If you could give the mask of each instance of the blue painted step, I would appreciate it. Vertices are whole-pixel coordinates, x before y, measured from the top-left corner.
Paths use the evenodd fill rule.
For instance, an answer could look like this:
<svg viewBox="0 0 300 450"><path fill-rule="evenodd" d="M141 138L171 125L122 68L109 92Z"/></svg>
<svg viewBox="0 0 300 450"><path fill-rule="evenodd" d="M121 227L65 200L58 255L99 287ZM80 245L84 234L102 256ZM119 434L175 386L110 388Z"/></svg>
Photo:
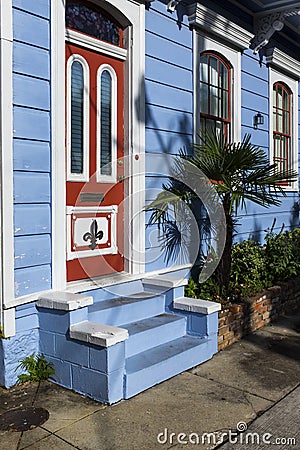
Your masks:
<svg viewBox="0 0 300 450"><path fill-rule="evenodd" d="M127 329L129 333L129 338L125 344L125 354L127 358L136 354L165 343L185 335L186 329L186 318L182 316L178 316L174 314L162 314L157 316L149 318L143 320L122 325L122 328Z"/></svg>
<svg viewBox="0 0 300 450"><path fill-rule="evenodd" d="M213 354L213 342L209 339L205 339L189 336L185 336L174 340L133 356L126 359L125 392L125 398L129 398L163 381L176 375L201 363L211 358Z"/></svg>
<svg viewBox="0 0 300 450"><path fill-rule="evenodd" d="M109 325L120 326L121 324L138 321L161 314L165 311L164 306L164 297L160 295L155 295L152 293L143 292L134 294L129 297L121 297L109 300L107 300L95 303L89 307L88 321Z"/></svg>

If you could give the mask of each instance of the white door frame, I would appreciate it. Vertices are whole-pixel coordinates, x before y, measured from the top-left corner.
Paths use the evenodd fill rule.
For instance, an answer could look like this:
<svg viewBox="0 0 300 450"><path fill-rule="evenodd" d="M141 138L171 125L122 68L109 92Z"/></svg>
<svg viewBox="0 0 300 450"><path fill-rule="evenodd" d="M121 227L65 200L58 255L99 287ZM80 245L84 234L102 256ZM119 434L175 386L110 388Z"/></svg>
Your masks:
<svg viewBox="0 0 300 450"><path fill-rule="evenodd" d="M134 242L134 250L125 247L125 255L127 255L126 271L130 274L144 273L145 237L145 215L143 211L145 204L145 101L144 84L145 62L145 6L139 2L134 0L95 1L98 5L110 8L109 12L114 14L117 20L124 23L124 15L131 24L128 28L128 57L125 68L125 152L128 168L129 177L125 194L128 199L128 215L125 219L125 229L128 229L129 241ZM52 290L63 290L67 287L66 278L66 200L65 183L66 174L65 167L65 0L52 0L51 5L51 24L52 46L51 50L52 70L51 78L52 96L51 112L52 116ZM84 290L86 284L91 283L84 280L78 283L78 291ZM134 192L135 198L131 197Z"/></svg>
<svg viewBox="0 0 300 450"><path fill-rule="evenodd" d="M14 299L14 247L13 224L13 106L12 63L13 41L12 4L12 0L8 0L0 2L0 144L1 158L0 181L0 264L0 324L6 337L15 335L15 312L14 308L9 309Z"/></svg>

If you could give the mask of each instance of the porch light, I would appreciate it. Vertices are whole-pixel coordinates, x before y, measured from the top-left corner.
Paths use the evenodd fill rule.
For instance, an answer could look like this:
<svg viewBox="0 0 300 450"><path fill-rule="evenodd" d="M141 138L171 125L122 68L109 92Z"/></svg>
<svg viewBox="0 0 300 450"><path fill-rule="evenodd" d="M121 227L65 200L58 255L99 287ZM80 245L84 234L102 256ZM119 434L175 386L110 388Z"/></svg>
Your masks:
<svg viewBox="0 0 300 450"><path fill-rule="evenodd" d="M264 116L259 112L254 116L253 121L253 123L254 129L258 129L258 125L259 126L264 124Z"/></svg>

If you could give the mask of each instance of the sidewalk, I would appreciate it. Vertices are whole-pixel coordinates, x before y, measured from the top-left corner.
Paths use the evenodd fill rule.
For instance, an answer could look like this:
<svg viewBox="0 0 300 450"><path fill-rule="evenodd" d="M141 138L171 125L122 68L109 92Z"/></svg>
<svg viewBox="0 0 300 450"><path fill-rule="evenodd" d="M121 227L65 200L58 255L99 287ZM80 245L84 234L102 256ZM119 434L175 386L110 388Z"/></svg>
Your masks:
<svg viewBox="0 0 300 450"><path fill-rule="evenodd" d="M42 449L119 450L203 448L214 448L223 433L248 427L247 432L270 433L275 438L297 438L297 445L276 445L276 449L300 448L300 363L300 314L284 317L278 322L261 330L226 349L204 364L171 379L131 399L112 406L103 405L48 382L42 384L37 392L37 385L33 384L0 391L0 413L22 406L44 407L51 416L43 425L25 432L0 431L0 450ZM221 445L222 450L246 448L259 449L270 448L269 444L251 445L229 443ZM203 433L215 433L205 437L204 445L200 444Z"/></svg>

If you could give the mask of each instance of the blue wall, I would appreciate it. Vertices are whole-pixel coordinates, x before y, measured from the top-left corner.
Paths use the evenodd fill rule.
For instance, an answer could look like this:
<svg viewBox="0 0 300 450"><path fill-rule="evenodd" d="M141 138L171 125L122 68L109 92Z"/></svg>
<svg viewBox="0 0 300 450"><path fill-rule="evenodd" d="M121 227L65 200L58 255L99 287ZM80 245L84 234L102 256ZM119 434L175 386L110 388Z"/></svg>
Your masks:
<svg viewBox="0 0 300 450"><path fill-rule="evenodd" d="M14 110L13 114L14 142L14 223L15 245L15 293L16 297L51 288L51 219L50 202L51 198L50 179L50 141L51 137L50 116L50 0L13 0L13 32L14 36L13 57L13 96Z"/></svg>
<svg viewBox="0 0 300 450"><path fill-rule="evenodd" d="M145 61L146 67L145 75L146 93L146 172L152 172L151 176L146 176L146 201L148 202L154 199L157 192L150 188L159 188L162 181L157 179L156 173L168 173L164 167L155 167L155 161L152 154L177 154L180 148L189 145L193 139L193 71L192 34L188 27L186 17L179 27L177 21L177 12L170 14L166 9L166 4L156 1L146 13L146 57ZM146 247L146 271L157 270L167 265L156 238L157 233L154 226L147 230ZM149 234L152 234L153 240L149 241ZM171 260L168 265L174 265Z"/></svg>
<svg viewBox="0 0 300 450"><path fill-rule="evenodd" d="M146 201L149 202L155 198L162 181L158 181L155 175L157 168L152 155L158 153L177 153L180 147L188 145L192 140L193 91L192 68L192 33L189 29L185 20L180 30L177 23L177 12L172 13L167 12L165 3L155 1L146 15L146 157L146 171L152 173L146 177ZM241 131L243 136L250 132L253 144L260 146L269 154L269 71L264 62L261 66L258 59L249 48L242 53L242 71L241 76L242 90ZM271 228L275 216L276 220L274 231L279 232L283 225L287 229L299 225L298 202L298 193L288 193L279 207L262 208L250 203L247 205L247 209L238 213L237 240L246 239L250 236L261 241L266 231ZM165 265L158 240L156 227L152 226L146 230L146 258L148 270L158 269ZM253 124L253 117L259 110L264 116L264 125L254 131Z"/></svg>
<svg viewBox="0 0 300 450"><path fill-rule="evenodd" d="M269 156L269 82L269 70L264 63L260 66L259 61L259 57L254 55L252 50L245 50L242 56L242 113L241 117L242 129L242 136L247 133L251 134L252 143L259 146L264 149ZM250 237L262 241L266 230L271 229L275 216L276 218L274 232L279 232L284 224L285 229L289 229L299 225L299 215L297 210L298 200L298 193L287 193L287 197L282 199L282 204L278 207L263 208L248 202L247 209L240 212L238 216L238 223L236 239L239 241ZM253 117L257 112L261 112L264 117L264 125L260 126L256 131L253 127Z"/></svg>

